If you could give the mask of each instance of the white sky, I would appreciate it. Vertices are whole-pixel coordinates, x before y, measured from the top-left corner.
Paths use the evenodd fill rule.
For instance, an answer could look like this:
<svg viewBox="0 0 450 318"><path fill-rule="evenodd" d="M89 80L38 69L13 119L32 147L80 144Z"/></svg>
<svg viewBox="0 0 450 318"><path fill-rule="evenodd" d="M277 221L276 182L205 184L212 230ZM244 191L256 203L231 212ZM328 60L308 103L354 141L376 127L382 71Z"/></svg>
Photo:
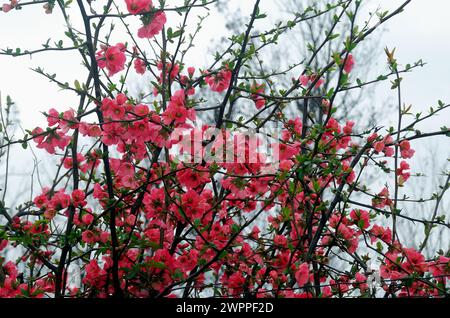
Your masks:
<svg viewBox="0 0 450 318"><path fill-rule="evenodd" d="M428 63L425 67L405 76L404 87L405 100L419 107L427 107L435 103L437 99L450 102L450 60L448 56L450 45L448 39L450 28L450 0L431 0L423 1L413 0L406 10L387 24L388 30L382 34L379 55L382 62L378 67L383 70L384 55L381 50L385 46L397 48L397 58L405 64L421 58ZM74 79L82 79L77 52L48 52L47 53L15 58L0 55L0 89L3 96L9 93L17 103L21 112L24 126L35 125L39 112L51 106L65 108L76 103L76 98L73 94L59 91L39 75L32 72L28 68L40 66L52 73L56 73L60 79L73 83ZM54 40L62 39L68 44L62 32L63 21L58 11L51 15L44 14L39 6L25 8L21 11L0 14L0 47L19 47L23 49L37 49L50 37ZM212 11L211 17L207 21L197 45L199 51L210 46L210 39L224 32L223 17ZM364 0L373 8L380 6L384 8L394 8L403 2L399 0ZM270 14L279 8L275 3L283 3L283 0L263 0L261 10ZM251 12L253 1L228 0L245 12ZM382 95L389 91L386 87L381 87L379 100L384 101ZM197 64L203 64L203 58L196 55ZM74 12L73 20L78 21Z"/></svg>

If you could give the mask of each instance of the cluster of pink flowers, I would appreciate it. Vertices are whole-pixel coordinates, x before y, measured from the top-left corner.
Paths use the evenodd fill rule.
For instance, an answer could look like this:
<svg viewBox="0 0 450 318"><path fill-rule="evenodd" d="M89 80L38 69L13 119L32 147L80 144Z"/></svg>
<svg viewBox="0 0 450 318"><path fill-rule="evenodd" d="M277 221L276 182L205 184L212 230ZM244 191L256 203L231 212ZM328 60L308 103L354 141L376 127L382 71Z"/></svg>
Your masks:
<svg viewBox="0 0 450 318"><path fill-rule="evenodd" d="M399 185L403 185L409 178L411 173L405 170L409 170L410 168L409 164L405 161L401 161L400 163L400 167L399 168L398 167L396 172L399 180Z"/></svg>
<svg viewBox="0 0 450 318"><path fill-rule="evenodd" d="M142 59L138 58L134 60L134 66L136 73L143 75L144 74L146 70L146 66L144 61Z"/></svg>
<svg viewBox="0 0 450 318"><path fill-rule="evenodd" d="M169 125L172 124L180 125L185 123L187 119L194 121L196 117L195 109L191 108L190 109L186 108L185 95L185 90L177 90L173 95L166 109L162 115L164 123Z"/></svg>
<svg viewBox="0 0 450 318"><path fill-rule="evenodd" d="M151 12L153 5L152 0L125 0L129 13L136 15L137 14L143 14L141 19L144 25L138 30L138 38L151 38L160 33L164 25L167 21L166 15L164 11Z"/></svg>
<svg viewBox="0 0 450 318"><path fill-rule="evenodd" d="M155 13L154 13L150 21L144 22L144 24L138 31L138 37L141 38L152 38L158 34L160 33L164 26L167 21L166 15L164 11L159 11Z"/></svg>
<svg viewBox="0 0 450 318"><path fill-rule="evenodd" d="M227 68L223 69L222 69L215 74L209 74L205 77L205 81L209 86L212 91L217 92L222 92L228 88L230 86L231 82L232 72Z"/></svg>
<svg viewBox="0 0 450 318"><path fill-rule="evenodd" d="M128 11L132 14L137 14L150 11L153 5L151 0L125 0L127 7Z"/></svg>
<svg viewBox="0 0 450 318"><path fill-rule="evenodd" d="M349 74L352 70L355 64L355 62L354 58L352 54L348 54L347 59L346 57L345 63L343 69L345 73Z"/></svg>
<svg viewBox="0 0 450 318"><path fill-rule="evenodd" d="M259 85L255 83L254 83L251 88L251 90L253 93L251 96L251 97L254 102L257 109L259 109L263 108L266 103L266 99L259 94L263 94L264 92L265 87L264 84Z"/></svg>
<svg viewBox="0 0 450 318"><path fill-rule="evenodd" d="M93 151L92 152L87 154L86 156L80 153L77 153L76 160L77 165L76 167L83 173L88 173L91 169L95 168L100 164L98 152ZM74 168L74 159L70 156L68 156L62 159L63 165L64 168L69 170Z"/></svg>
<svg viewBox="0 0 450 318"><path fill-rule="evenodd" d="M382 209L387 206L390 207L392 203L392 200L391 200L389 191L387 187L384 187L372 200L372 206L376 208Z"/></svg>
<svg viewBox="0 0 450 318"><path fill-rule="evenodd" d="M114 99L106 98L102 101L101 110L103 113L105 120L101 137L102 142L109 146L117 145L117 150L122 153L129 152L138 158L144 159L146 153L145 142L152 142L160 146L166 145L166 140L163 126L162 125L162 118L154 112L150 112L149 107L144 104L133 105L128 103L128 99L124 94L120 94Z"/></svg>
<svg viewBox="0 0 450 318"><path fill-rule="evenodd" d="M389 157L393 156L394 152L394 151L393 147L388 145L392 145L394 141L393 140L392 136L388 135L387 135L380 141L374 142L373 147L376 153L378 153L382 152L388 157ZM368 142L372 142L378 138L378 135L375 133L368 137Z"/></svg>
<svg viewBox="0 0 450 318"><path fill-rule="evenodd" d="M317 79L317 75L301 75L299 79L299 81L302 86L306 88L309 85L313 83L316 82L315 85L314 86L316 89L323 85L325 81L321 78L319 79L317 81Z"/></svg>
<svg viewBox="0 0 450 318"><path fill-rule="evenodd" d="M51 274L43 278L38 279L34 282L33 286L29 286L29 284L24 282L19 283L18 277L19 275L19 271L17 265L13 262L9 261L4 263L4 259L0 258L0 270L2 273L2 282L0 285L0 298L7 298L24 297L24 291L26 291L28 297L32 297L41 298L44 296L44 292L50 291L54 289L54 285L53 278Z"/></svg>
<svg viewBox="0 0 450 318"><path fill-rule="evenodd" d="M2 5L2 11L6 13L13 9L17 6L19 1L17 0L10 0L10 3L6 3Z"/></svg>
<svg viewBox="0 0 450 318"><path fill-rule="evenodd" d="M114 46L103 46L101 50L97 52L96 56L98 65L101 69L105 68L109 71L109 76L112 76L119 72L123 70L126 60L125 51L126 53L126 48L123 43L119 43Z"/></svg>
<svg viewBox="0 0 450 318"><path fill-rule="evenodd" d="M72 195L66 194L64 189L60 189L58 192L51 191L47 188L44 188L42 194L34 198L34 204L39 208L45 211L44 216L49 220L54 218L58 211L63 211L67 215L68 211L66 209L71 205L76 207L80 206L83 207L87 203L84 201L85 197L85 193L81 190L73 190Z"/></svg>
<svg viewBox="0 0 450 318"><path fill-rule="evenodd" d="M173 81L179 74L180 70L180 66L177 62L173 65L170 63L165 63L165 65L164 66L162 62L157 63L157 68L160 72L159 77L158 76L159 83L162 83L163 77L166 81L167 80Z"/></svg>
<svg viewBox="0 0 450 318"><path fill-rule="evenodd" d="M38 127L32 131L32 135L34 136L33 141L37 143L37 147L41 149L45 149L49 154L54 154L57 148L64 150L66 146L70 143L71 138L60 131L56 131L52 130L45 132L42 128Z"/></svg>
<svg viewBox="0 0 450 318"><path fill-rule="evenodd" d="M400 149L401 157L405 159L412 158L413 154L414 156L415 151L411 148L410 143L408 140L402 140L399 145Z"/></svg>
<svg viewBox="0 0 450 318"><path fill-rule="evenodd" d="M374 224L370 230L369 232L371 236L371 242L372 244L378 240L376 239L379 239L383 242L389 244L392 242L392 232L389 227L385 228L376 224Z"/></svg>

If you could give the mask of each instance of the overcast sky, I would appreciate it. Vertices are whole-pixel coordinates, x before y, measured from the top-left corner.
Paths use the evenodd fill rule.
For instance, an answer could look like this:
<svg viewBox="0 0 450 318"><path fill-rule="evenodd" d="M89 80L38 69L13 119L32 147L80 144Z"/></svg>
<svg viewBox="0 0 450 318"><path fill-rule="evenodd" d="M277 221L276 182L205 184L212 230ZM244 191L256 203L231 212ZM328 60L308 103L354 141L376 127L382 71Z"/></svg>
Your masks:
<svg viewBox="0 0 450 318"><path fill-rule="evenodd" d="M414 0L407 7L405 11L387 23L387 32L382 33L379 58L384 62L383 46L397 47L396 54L400 62L406 64L422 58L428 64L423 68L405 76L404 87L405 100L417 107L427 107L435 103L438 98L450 102L450 43L448 39L450 34L450 0L432 0L422 1ZM39 112L51 106L66 108L76 103L76 97L69 93L59 91L50 83L28 69L40 66L52 73L56 73L63 80L73 83L73 79L81 79L79 60L74 52L49 52L44 54L15 58L0 55L0 89L3 95L9 94L16 100L21 112L24 126L35 125ZM0 15L0 47L19 47L23 49L37 49L50 37L54 40L65 39L63 34L63 21L59 13L45 15L39 6L27 7L23 10ZM224 18L213 10L211 17L206 23L197 46L199 51L209 46L212 38L224 32ZM399 0L365 0L369 8L374 9L378 7L393 8L404 2ZM262 11L275 15L282 0L262 0ZM242 12L250 12L254 1L228 0L235 6L241 7ZM387 84L380 87L376 102L384 101L389 91ZM201 64L205 58L196 55L195 62ZM372 61L357 61L361 63L372 63ZM80 21L73 15L74 21Z"/></svg>
<svg viewBox="0 0 450 318"><path fill-rule="evenodd" d="M439 99L450 101L450 39L450 0L430 0L424 1L414 0L407 7L405 11L387 23L388 30L382 34L379 57L384 61L383 46L397 47L396 54L400 62L407 63L413 62L421 58L428 63L425 67L405 76L404 87L404 95L406 100L418 107L428 107ZM56 73L62 79L72 83L75 78L81 79L79 60L74 52L50 52L29 57L13 58L0 55L0 89L3 95L10 94L16 101L21 111L24 126L35 125L39 112L51 106L66 108L76 102L76 97L69 93L59 92L53 85L32 72L28 68L41 66L49 72ZM51 15L45 15L39 5L33 8L28 6L23 10L0 15L0 47L19 47L23 49L37 49L50 37L54 40L65 39L63 34L63 21L58 11ZM198 46L207 48L210 43L209 39L224 31L223 17L213 11L210 19L206 21ZM393 8L404 2L399 0L364 0L370 8ZM270 14L275 14L283 0L262 0L262 10ZM250 12L254 1L227 0L237 6L241 7L242 12ZM387 91L386 87L381 87L380 94ZM385 96L380 96L376 99L383 101ZM197 61L201 63L203 59L199 56ZM75 14L72 19L78 21ZM367 61L357 61L362 64Z"/></svg>

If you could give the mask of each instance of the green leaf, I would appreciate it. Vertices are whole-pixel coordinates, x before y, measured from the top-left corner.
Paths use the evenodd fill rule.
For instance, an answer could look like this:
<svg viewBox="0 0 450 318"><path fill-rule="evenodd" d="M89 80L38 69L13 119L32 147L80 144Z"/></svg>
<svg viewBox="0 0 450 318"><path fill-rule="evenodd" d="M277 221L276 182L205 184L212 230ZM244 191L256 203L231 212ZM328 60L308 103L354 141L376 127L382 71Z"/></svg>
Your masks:
<svg viewBox="0 0 450 318"><path fill-rule="evenodd" d="M338 33L334 33L336 34L333 34L329 36L329 40L332 40L337 38L341 35Z"/></svg>
<svg viewBox="0 0 450 318"><path fill-rule="evenodd" d="M281 211L283 219L283 221L287 221L291 219L291 209L287 207L283 207Z"/></svg>
<svg viewBox="0 0 450 318"><path fill-rule="evenodd" d="M359 220L358 223L358 227L361 229L365 228L364 227L364 223L365 225L364 220Z"/></svg>
<svg viewBox="0 0 450 318"><path fill-rule="evenodd" d="M166 267L166 265L164 263L152 260L151 260L149 264L150 267L161 269L165 269Z"/></svg>
<svg viewBox="0 0 450 318"><path fill-rule="evenodd" d="M233 234L234 233L238 233L240 229L239 225L235 224L233 224L231 228Z"/></svg>
<svg viewBox="0 0 450 318"><path fill-rule="evenodd" d="M74 83L75 87L77 91L82 91L81 85L80 84L78 80L75 80Z"/></svg>
<svg viewBox="0 0 450 318"><path fill-rule="evenodd" d="M178 30L172 33L172 34L171 38L175 38L180 36L183 32L181 29L179 30Z"/></svg>
<svg viewBox="0 0 450 318"><path fill-rule="evenodd" d="M382 252L383 248L383 246L381 242L379 240L376 245L377 246L377 250L380 252Z"/></svg>
<svg viewBox="0 0 450 318"><path fill-rule="evenodd" d="M267 14L259 14L259 15L254 18L256 19L262 19L267 17Z"/></svg>
<svg viewBox="0 0 450 318"><path fill-rule="evenodd" d="M441 130L442 131L447 133L445 135L448 137L450 137L450 129L448 127L444 126L440 128Z"/></svg>

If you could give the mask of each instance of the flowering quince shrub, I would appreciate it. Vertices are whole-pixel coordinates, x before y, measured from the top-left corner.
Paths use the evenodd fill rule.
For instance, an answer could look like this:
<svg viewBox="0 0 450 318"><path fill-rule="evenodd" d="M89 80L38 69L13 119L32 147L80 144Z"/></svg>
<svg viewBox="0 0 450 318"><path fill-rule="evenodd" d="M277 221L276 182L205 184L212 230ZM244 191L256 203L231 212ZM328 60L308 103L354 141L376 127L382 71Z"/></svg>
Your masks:
<svg viewBox="0 0 450 318"><path fill-rule="evenodd" d="M337 1L321 8L310 8L293 19L259 32L255 25L266 18L257 0L242 33L229 38L229 51L218 54L211 65L188 65L185 58L201 26L189 33L187 26L195 15L216 2L189 0L179 7L179 2L142 0L70 1L56 0L45 4L46 13L62 14L73 47L45 47L54 50L78 50L88 73L87 80L69 85L39 68L35 70L62 88L79 95L80 103L61 112L49 107L45 114L48 125L29 130L24 139L8 140L7 147L20 143L25 148L35 146L43 153L60 158L53 182L40 189L33 199L15 210L1 201L0 252L0 297L295 297L302 298L351 297L443 297L449 294L450 256L448 250L425 256L422 252L433 227L449 227L437 212L430 221L417 218L402 208L400 190L406 189L414 168L409 160L415 155L414 140L449 134L448 128L430 132L415 132L416 124L449 108L442 102L427 115L415 115L398 100L398 127L386 128L379 125L362 130L356 121L338 121L334 115L339 109L339 93L391 78L393 90L401 94L401 74L421 64L401 68L391 51L387 50L389 74L364 83L351 77L353 68L365 62L358 59L355 48L379 26L393 18L407 5L408 1L391 13L374 16L376 25L355 26L360 1ZM319 48L311 48L311 58L299 68L262 74L249 66L263 48L276 45L280 35L321 13L334 15L334 23L349 23L351 27L341 50L333 53L328 62L317 70L310 67ZM426 235L421 246L415 248L402 244L398 224L400 219L424 225ZM152 84L143 99L134 97L127 91L126 78L133 71ZM365 170L380 169L385 177L385 187L375 188L365 182ZM30 10L34 2L7 1L2 8L3 13L14 14L15 9ZM119 42L110 42L111 21L126 28ZM332 73L339 78L332 90L325 91L321 88ZM2 53L14 56L43 52L5 49ZM261 149L261 131L272 138L267 151ZM260 133L242 138L235 134L239 128ZM79 14L84 24L76 26L69 18ZM125 22L133 19L142 24L136 31ZM197 125L205 114L212 114L212 122ZM311 99L322 115L320 119L314 116ZM336 39L331 29L323 44ZM248 109L236 118L231 109ZM180 160L179 151L188 155L186 160ZM291 82L278 74L294 76Z"/></svg>

